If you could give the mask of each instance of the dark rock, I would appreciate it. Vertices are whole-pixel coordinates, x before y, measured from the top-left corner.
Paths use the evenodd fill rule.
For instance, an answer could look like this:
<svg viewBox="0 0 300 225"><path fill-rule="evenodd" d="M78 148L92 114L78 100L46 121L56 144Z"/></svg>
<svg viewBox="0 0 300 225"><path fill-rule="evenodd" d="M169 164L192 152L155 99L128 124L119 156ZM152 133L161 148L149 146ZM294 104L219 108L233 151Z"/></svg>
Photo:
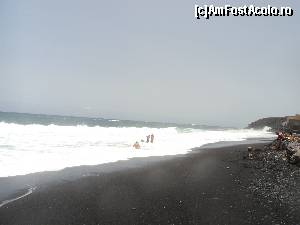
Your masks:
<svg viewBox="0 0 300 225"><path fill-rule="evenodd" d="M286 121L287 117L269 117L267 118L263 118L249 124L247 128L260 129L262 129L267 126L268 127L270 127L272 131L282 130L282 123Z"/></svg>

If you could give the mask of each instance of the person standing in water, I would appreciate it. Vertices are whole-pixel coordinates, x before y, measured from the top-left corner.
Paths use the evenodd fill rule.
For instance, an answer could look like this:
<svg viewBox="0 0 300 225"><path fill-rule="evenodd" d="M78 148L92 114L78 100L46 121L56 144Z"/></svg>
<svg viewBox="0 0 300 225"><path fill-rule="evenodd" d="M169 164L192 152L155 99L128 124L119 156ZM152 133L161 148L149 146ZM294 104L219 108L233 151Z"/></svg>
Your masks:
<svg viewBox="0 0 300 225"><path fill-rule="evenodd" d="M146 143L149 143L150 137L150 135L148 135L146 136L147 140L146 138Z"/></svg>
<svg viewBox="0 0 300 225"><path fill-rule="evenodd" d="M154 135L152 133L151 135L151 143L153 143L154 139Z"/></svg>

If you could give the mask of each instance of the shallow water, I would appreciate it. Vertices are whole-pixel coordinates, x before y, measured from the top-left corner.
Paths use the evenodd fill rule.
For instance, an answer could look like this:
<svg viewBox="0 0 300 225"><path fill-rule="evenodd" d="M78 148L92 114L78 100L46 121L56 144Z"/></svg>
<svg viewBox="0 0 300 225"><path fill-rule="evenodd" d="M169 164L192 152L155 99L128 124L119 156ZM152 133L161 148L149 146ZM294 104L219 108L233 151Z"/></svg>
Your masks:
<svg viewBox="0 0 300 225"><path fill-rule="evenodd" d="M26 125L13 123L0 122L0 177L20 175L44 171L53 171L62 169L68 167L84 165L93 165L124 160L135 157L160 156L182 154L186 153L192 149L209 143L213 143L221 141L240 141L250 138L266 138L271 137L274 135L266 130L250 130L244 129L240 130L236 129L228 130L208 130L188 128L184 129L175 127L161 128L139 127L109 127L78 125L74 126L47 125L31 124ZM136 151L132 146L135 141L145 139L147 134L155 134L154 144L150 143L140 142L142 148Z"/></svg>

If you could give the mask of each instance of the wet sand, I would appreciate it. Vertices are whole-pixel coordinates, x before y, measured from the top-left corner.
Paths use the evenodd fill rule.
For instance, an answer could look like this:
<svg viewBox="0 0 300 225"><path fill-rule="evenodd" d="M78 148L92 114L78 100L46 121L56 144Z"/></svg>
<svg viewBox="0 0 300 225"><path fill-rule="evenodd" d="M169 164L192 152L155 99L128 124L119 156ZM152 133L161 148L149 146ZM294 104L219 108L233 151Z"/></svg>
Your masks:
<svg viewBox="0 0 300 225"><path fill-rule="evenodd" d="M84 224L88 225L99 224L211 224L267 224L300 224L300 209L295 211L294 215L290 214L291 207L296 207L278 200L274 197L264 198L258 192L254 192L250 187L260 176L276 176L277 170L260 173L253 167L253 163L242 158L246 155L248 144L232 146L214 147L196 149L190 154L150 161L146 164L147 159L135 160L142 163L137 166L122 166L120 162L118 169L108 169L93 167L81 167L67 170L62 176L60 172L54 172L47 175L30 175L32 180L36 176L45 177L42 179L49 179L49 177L68 177L70 174L70 179L65 179L40 185L33 193L0 208L0 225L53 225ZM264 144L250 144L258 148L263 148ZM294 199L300 199L298 193L292 193ZM77 178L73 173L80 174ZM17 177L16 180L25 178Z"/></svg>

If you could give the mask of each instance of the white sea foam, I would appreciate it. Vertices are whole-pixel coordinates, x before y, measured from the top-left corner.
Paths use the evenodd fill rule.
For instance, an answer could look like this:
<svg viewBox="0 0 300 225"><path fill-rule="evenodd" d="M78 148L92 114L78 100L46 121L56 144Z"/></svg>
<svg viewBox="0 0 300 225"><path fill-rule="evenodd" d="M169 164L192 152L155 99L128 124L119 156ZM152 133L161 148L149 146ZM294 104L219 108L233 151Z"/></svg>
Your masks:
<svg viewBox="0 0 300 225"><path fill-rule="evenodd" d="M6 200L0 203L0 208L3 207L3 206L15 201L25 197L33 193L33 191L37 188L35 187L30 187L27 191L27 192L22 195L19 196L8 200Z"/></svg>
<svg viewBox="0 0 300 225"><path fill-rule="evenodd" d="M0 124L0 177L28 174L34 172L59 170L67 167L83 165L93 165L124 160L135 157L159 156L181 154L188 152L191 148L201 146L208 143L212 143L220 141L240 141L249 138L273 137L273 134L264 130L248 130L246 129L240 130L213 131L194 129L178 129L174 127L166 128L145 128L125 127L121 128L113 127L101 127L97 126L93 127L84 126L30 125L11 124L2 122ZM141 143L141 150L134 150L132 146L134 142L141 139L145 139L145 136L152 133L156 136L153 144Z"/></svg>

